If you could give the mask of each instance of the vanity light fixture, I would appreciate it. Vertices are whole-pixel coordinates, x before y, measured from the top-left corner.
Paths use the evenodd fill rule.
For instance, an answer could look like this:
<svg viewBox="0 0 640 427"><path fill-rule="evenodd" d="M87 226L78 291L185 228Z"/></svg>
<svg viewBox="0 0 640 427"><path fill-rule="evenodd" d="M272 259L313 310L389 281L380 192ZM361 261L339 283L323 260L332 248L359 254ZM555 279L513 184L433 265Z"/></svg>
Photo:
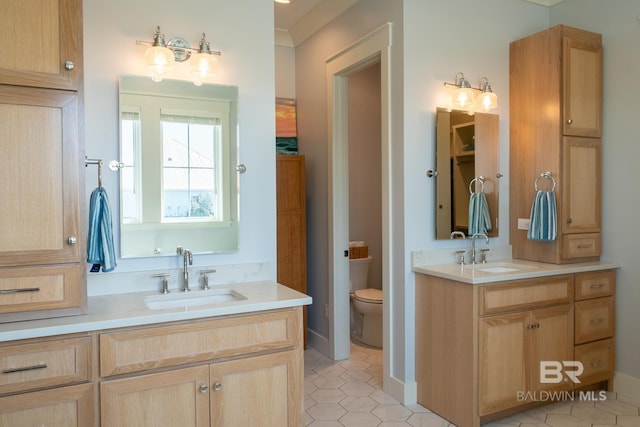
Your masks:
<svg viewBox="0 0 640 427"><path fill-rule="evenodd" d="M472 87L468 80L464 76L462 72L456 74L455 83L444 82L445 86L456 86L451 101L452 107L459 109L466 110L477 108L487 111L497 108L497 96L492 90L487 78L483 77L480 81L480 88ZM475 91L481 92L476 101Z"/></svg>
<svg viewBox="0 0 640 427"><path fill-rule="evenodd" d="M151 46L145 51L145 60L152 79L154 82L160 82L165 75L172 69L175 62L186 62L191 56L191 52L196 52L191 72L194 77L193 81L195 85L200 86L206 78L216 74L218 62L216 56L221 56L221 51L212 51L204 33L203 32L198 49L192 48L185 39L177 37L173 38L166 42L164 34L160 34L160 27L157 26L152 42L137 40L135 44Z"/></svg>
<svg viewBox="0 0 640 427"><path fill-rule="evenodd" d="M205 33L202 33L202 37L199 43L199 48L197 53L194 58L191 72L194 77L194 84L197 86L201 86L203 82L207 77L216 75L218 68L218 61L210 49L210 43L206 39Z"/></svg>
<svg viewBox="0 0 640 427"><path fill-rule="evenodd" d="M292 0L273 0L276 2L274 3L289 4L293 2L293 0Z"/></svg>
<svg viewBox="0 0 640 427"><path fill-rule="evenodd" d="M480 80L480 88L481 94L478 100L479 107L485 111L489 111L498 107L497 99L497 95L493 92L491 86L486 77L482 77Z"/></svg>
<svg viewBox="0 0 640 427"><path fill-rule="evenodd" d="M455 83L444 82L445 86L448 85L457 87L454 92L452 96L452 106L456 108L463 109L467 109L474 105L474 94L473 89L468 80L464 76L462 72L456 73Z"/></svg>

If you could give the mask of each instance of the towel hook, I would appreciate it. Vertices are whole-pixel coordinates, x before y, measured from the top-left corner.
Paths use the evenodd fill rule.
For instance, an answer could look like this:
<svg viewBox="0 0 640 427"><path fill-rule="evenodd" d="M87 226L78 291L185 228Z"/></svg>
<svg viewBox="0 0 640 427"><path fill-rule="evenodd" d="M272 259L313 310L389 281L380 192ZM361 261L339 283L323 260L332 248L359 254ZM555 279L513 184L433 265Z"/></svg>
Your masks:
<svg viewBox="0 0 640 427"><path fill-rule="evenodd" d="M102 163L103 163L102 159L90 159L85 156L85 167L91 164L92 165L97 165L98 167L98 187L102 189Z"/></svg>
<svg viewBox="0 0 640 427"><path fill-rule="evenodd" d="M474 194L473 187L474 183L478 183L478 181L481 185L480 193L484 193L484 185L485 177L483 176L478 176L480 177L476 177L471 180L469 186L469 190L470 194Z"/></svg>
<svg viewBox="0 0 640 427"><path fill-rule="evenodd" d="M539 191L538 184L538 180L541 178L545 178L552 181L552 187L550 191L554 193L556 186L556 182L551 172L547 171L542 173L538 176L534 182L534 187L536 191Z"/></svg>

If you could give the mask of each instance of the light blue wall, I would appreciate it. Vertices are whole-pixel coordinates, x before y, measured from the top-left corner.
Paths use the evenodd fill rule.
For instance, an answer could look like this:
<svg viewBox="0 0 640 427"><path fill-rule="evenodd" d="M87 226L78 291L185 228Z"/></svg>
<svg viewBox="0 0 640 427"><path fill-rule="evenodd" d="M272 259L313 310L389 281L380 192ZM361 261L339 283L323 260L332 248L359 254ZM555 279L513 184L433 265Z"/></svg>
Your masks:
<svg viewBox="0 0 640 427"><path fill-rule="evenodd" d="M248 170L240 179L240 252L232 254L194 256L194 265L216 265L267 262L272 266L271 277L275 279L275 187L274 56L273 5L271 1L257 0L230 1L218 0L186 0L180 4L147 0L84 1L85 100L86 128L86 153L90 158L118 159L118 120L117 115L118 95L117 78L122 74L146 74L142 63L145 47L136 45L136 40L150 41L157 25L169 39L178 35L196 46L203 31L214 49L223 51L220 60L220 74L212 82L239 86L239 113L240 161L246 165ZM177 268L178 256L158 259L119 259L116 272ZM118 218L118 175L104 167L103 184L109 194L114 217ZM88 168L86 198L96 185L95 170ZM175 67L172 78L188 79L186 63ZM115 223L116 243L119 242L118 227Z"/></svg>

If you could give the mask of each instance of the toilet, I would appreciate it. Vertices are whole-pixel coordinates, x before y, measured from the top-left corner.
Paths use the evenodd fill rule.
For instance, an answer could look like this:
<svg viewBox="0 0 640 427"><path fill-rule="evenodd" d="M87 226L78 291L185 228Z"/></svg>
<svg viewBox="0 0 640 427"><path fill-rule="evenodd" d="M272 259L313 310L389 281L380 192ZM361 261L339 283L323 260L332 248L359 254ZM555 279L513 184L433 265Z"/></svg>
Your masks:
<svg viewBox="0 0 640 427"><path fill-rule="evenodd" d="M369 256L365 258L353 259L349 260L350 291L351 309L351 338L356 341L372 347L382 348L382 333L383 329L382 320L382 306L383 299L381 290L367 287L368 272L372 257Z"/></svg>

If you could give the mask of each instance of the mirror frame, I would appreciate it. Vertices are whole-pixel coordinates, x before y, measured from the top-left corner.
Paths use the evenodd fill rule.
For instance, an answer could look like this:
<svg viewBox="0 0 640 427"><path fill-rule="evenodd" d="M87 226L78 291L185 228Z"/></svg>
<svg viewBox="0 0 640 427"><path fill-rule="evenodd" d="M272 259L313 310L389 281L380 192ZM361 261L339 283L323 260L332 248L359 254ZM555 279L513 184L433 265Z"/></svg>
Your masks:
<svg viewBox="0 0 640 427"><path fill-rule="evenodd" d="M125 105L122 100L123 95L139 95L171 99L205 101L217 101L228 103L229 109L227 156L228 160L223 166L222 176L225 181L223 185L229 185L228 195L224 201L229 209L229 217L223 223L213 224L209 222L161 222L128 224L123 221L122 197L123 197L122 185L120 185L120 258L136 258L166 256L175 256L177 247L183 247L195 254L212 253L230 253L239 251L239 180L237 168L238 154L238 87L225 85L207 84L196 86L190 81L170 80L164 79L160 82L155 82L145 76L129 75L121 75L119 81L119 110L118 119L120 140L119 145L121 153L122 148L121 119ZM140 187L144 193L144 183L142 177L147 178L141 169Z"/></svg>
<svg viewBox="0 0 640 427"><path fill-rule="evenodd" d="M489 238L499 236L498 220L499 198L499 180L501 176L498 169L499 153L499 118L498 114L457 110L438 107L435 114L436 134L435 154L436 158L435 226L435 240L449 239L451 231L461 231L467 235L463 226L457 230L453 216L455 200L467 209L458 210L461 220L461 226L468 225L468 204L470 193L470 183L473 178L482 176L486 179L483 184L493 228L488 234ZM453 176L453 162L457 160L452 152L454 143L453 136L454 127L458 127L462 131L473 123L473 138L473 160L464 152L462 157L467 165L474 161L474 169L472 173L467 172L464 176ZM460 119L452 124L451 112L460 112ZM464 116L469 116L469 120L465 120Z"/></svg>

